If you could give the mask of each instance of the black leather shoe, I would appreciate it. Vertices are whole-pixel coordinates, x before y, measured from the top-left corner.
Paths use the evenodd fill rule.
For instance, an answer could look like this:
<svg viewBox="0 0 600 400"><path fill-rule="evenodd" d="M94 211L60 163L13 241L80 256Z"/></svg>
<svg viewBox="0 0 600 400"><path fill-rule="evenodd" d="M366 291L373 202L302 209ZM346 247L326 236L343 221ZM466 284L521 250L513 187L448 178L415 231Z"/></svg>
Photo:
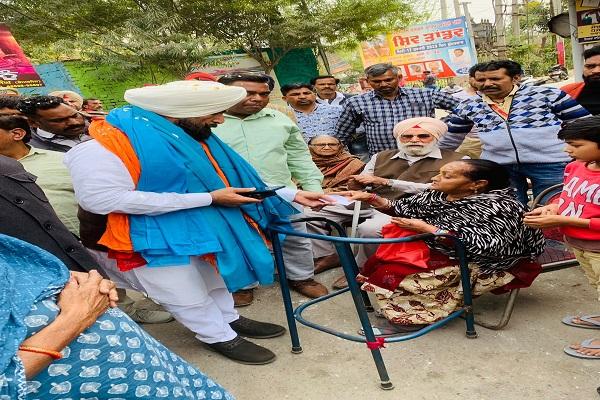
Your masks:
<svg viewBox="0 0 600 400"><path fill-rule="evenodd" d="M232 329L237 333L242 336L251 338L262 339L277 337L283 335L287 330L282 326L270 323L261 322L240 316L239 319L234 321L229 324Z"/></svg>
<svg viewBox="0 0 600 400"><path fill-rule="evenodd" d="M244 339L238 335L237 337L229 341L210 344L205 344L211 349L230 359L239 363L253 365L262 365L270 363L276 359L276 355L269 350Z"/></svg>

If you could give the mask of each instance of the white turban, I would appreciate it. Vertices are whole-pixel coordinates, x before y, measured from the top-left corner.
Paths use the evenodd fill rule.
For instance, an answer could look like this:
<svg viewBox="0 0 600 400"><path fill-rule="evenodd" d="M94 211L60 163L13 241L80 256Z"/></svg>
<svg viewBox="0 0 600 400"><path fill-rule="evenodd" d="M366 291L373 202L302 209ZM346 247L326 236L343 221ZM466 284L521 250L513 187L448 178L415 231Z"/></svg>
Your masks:
<svg viewBox="0 0 600 400"><path fill-rule="evenodd" d="M235 86L227 86L216 82L189 80L191 81L176 81L161 85L149 86L127 90L124 95L124 99L131 104L160 115L175 118L181 118L202 117L221 112L238 103L246 97L246 89Z"/></svg>

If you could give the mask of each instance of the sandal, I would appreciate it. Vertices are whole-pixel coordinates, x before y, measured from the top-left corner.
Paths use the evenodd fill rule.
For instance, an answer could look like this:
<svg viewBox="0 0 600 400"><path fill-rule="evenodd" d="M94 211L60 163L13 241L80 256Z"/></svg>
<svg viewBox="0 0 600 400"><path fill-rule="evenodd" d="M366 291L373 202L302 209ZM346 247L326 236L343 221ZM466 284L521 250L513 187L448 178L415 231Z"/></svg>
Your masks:
<svg viewBox="0 0 600 400"><path fill-rule="evenodd" d="M577 358L588 359L600 359L600 355L586 355L581 353L569 346L564 347L564 352L569 355ZM579 346L591 349L600 349L600 345L596 345L592 344L593 341L598 339L588 339L581 342Z"/></svg>
<svg viewBox="0 0 600 400"><path fill-rule="evenodd" d="M592 315L576 316L568 316L562 319L562 322L567 325L581 328L592 329L600 329L600 321L593 319L596 318L600 318L600 314L590 314ZM577 318L588 323L587 324L576 323L572 321Z"/></svg>

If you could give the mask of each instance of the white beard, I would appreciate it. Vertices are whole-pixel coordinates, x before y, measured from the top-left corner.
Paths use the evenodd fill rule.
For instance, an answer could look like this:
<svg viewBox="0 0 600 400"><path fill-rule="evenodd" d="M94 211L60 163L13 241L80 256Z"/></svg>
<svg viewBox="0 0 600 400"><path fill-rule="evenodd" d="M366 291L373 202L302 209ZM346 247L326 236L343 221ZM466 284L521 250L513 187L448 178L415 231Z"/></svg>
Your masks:
<svg viewBox="0 0 600 400"><path fill-rule="evenodd" d="M419 145L411 145L399 142L397 142L399 150L410 156L419 157L425 156L430 153L437 148L437 140L433 140L433 141L427 144Z"/></svg>

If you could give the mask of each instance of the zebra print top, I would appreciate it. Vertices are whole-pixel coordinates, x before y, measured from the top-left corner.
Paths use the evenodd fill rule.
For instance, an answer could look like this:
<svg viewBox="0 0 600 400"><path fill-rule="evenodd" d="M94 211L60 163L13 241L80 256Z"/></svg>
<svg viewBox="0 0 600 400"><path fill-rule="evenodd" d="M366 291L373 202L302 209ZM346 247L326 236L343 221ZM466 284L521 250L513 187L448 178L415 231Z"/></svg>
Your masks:
<svg viewBox="0 0 600 400"><path fill-rule="evenodd" d="M513 195L514 189L508 188L470 196L454 201L447 201L444 192L429 190L392 202L395 215L422 220L441 229L448 230L457 235L466 246L469 261L478 264L483 271L505 270L515 265L518 260L524 258L534 258L543 252L545 241L542 231L525 226L522 221L525 208ZM438 241L430 241L427 245L451 256L452 251Z"/></svg>

